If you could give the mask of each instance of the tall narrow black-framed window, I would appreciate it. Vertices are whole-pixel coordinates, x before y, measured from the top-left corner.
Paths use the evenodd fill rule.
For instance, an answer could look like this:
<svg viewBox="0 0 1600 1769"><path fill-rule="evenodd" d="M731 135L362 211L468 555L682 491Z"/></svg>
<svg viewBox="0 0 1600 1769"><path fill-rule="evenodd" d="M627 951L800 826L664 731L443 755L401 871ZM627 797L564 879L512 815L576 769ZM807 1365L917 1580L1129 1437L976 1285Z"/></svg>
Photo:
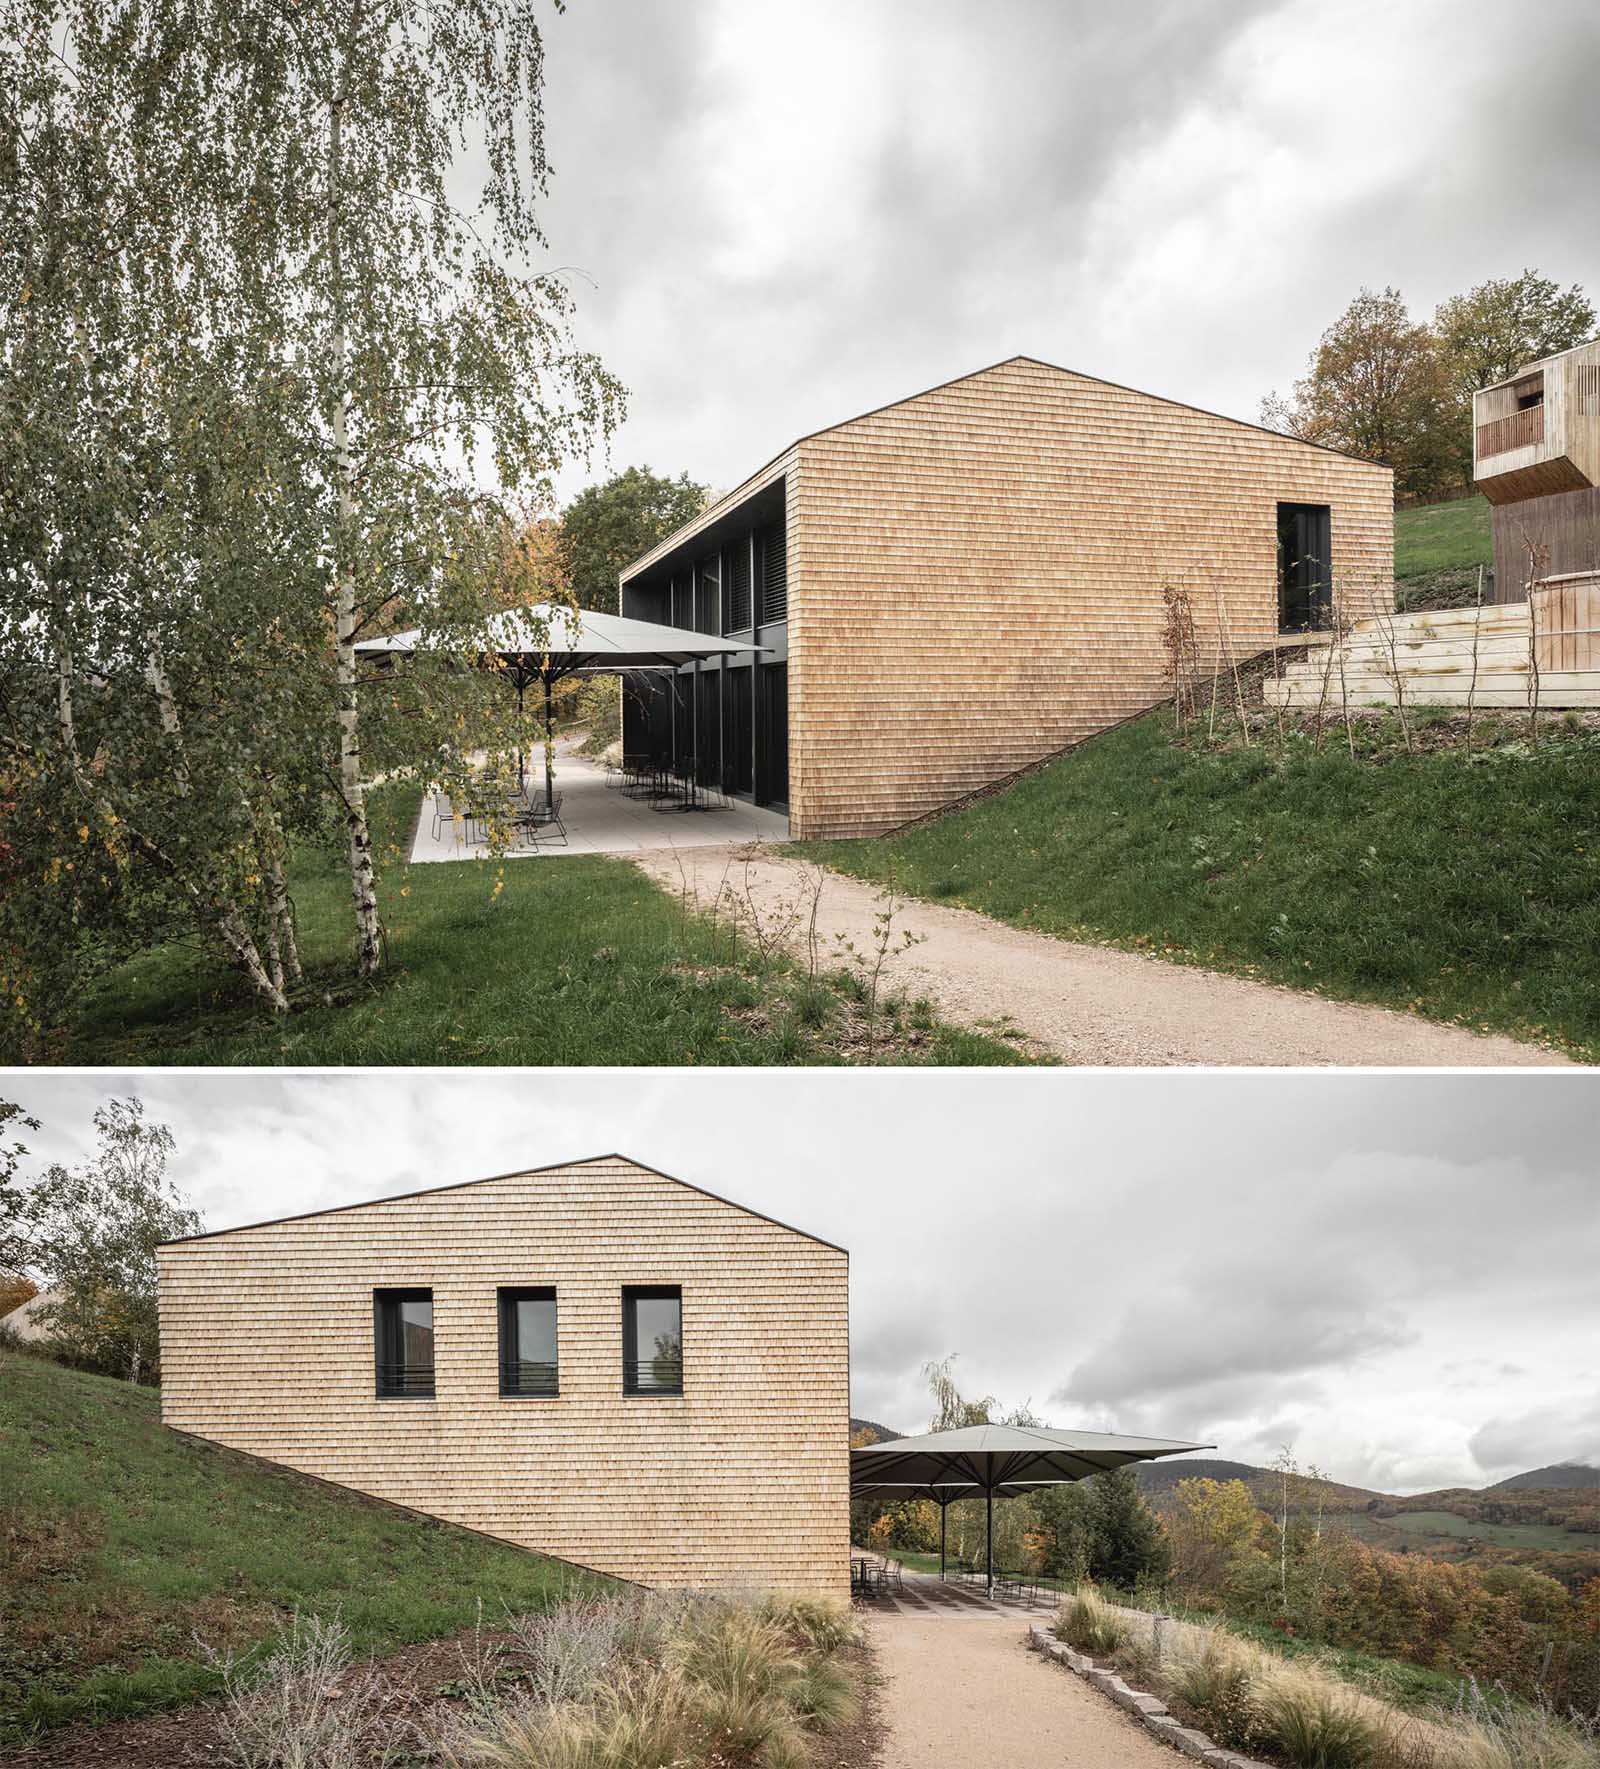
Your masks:
<svg viewBox="0 0 1600 1769"><path fill-rule="evenodd" d="M747 632L751 627L751 539L747 536L739 539L729 550L727 572L727 593L724 598L724 632L729 634Z"/></svg>
<svg viewBox="0 0 1600 1769"><path fill-rule="evenodd" d="M631 1286L623 1289L623 1391L629 1395L681 1395L683 1391L682 1292L679 1286Z"/></svg>
<svg viewBox="0 0 1600 1769"><path fill-rule="evenodd" d="M552 1287L500 1288L499 1293L500 1394L509 1397L553 1397L559 1394L556 1290Z"/></svg>
<svg viewBox="0 0 1600 1769"><path fill-rule="evenodd" d="M758 606L758 618L763 625L786 620L787 604L787 575L786 530L782 521L767 527L760 535L760 576Z"/></svg>
<svg viewBox="0 0 1600 1769"><path fill-rule="evenodd" d="M374 1290L376 1393L379 1398L432 1398L435 1393L433 1290L422 1288Z"/></svg>

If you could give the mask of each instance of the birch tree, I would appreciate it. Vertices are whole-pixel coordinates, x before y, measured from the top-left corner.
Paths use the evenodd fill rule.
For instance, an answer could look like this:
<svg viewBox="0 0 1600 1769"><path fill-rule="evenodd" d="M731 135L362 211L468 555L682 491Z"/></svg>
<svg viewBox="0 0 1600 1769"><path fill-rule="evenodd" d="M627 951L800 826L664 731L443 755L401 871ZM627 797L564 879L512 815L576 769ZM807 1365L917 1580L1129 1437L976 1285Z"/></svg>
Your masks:
<svg viewBox="0 0 1600 1769"><path fill-rule="evenodd" d="M622 411L622 389L572 338L566 284L546 267L534 208L546 178L540 107L543 45L533 0L65 0L0 0L0 321L1 679L8 690L1 770L50 828L20 870L33 885L71 880L71 926L97 917L122 941L137 918L181 913L280 1010L299 964L283 866L290 843L336 827L349 871L356 969L369 976L381 965L381 924L366 801L368 719L375 709L425 762L446 742L463 752L488 699L466 683L485 588L474 570L545 496L558 465L609 432ZM423 626L440 670L418 669L404 696L362 680L356 644L390 625Z"/></svg>

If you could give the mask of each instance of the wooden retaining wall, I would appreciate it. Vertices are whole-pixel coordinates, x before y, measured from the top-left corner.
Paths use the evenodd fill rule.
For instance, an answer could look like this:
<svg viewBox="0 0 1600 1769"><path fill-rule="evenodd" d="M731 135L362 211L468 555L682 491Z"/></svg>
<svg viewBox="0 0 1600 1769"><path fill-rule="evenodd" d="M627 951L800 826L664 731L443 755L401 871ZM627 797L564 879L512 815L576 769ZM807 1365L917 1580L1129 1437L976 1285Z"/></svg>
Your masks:
<svg viewBox="0 0 1600 1769"><path fill-rule="evenodd" d="M608 1157L175 1242L159 1250L164 1422L185 1431L458 1524L649 1586L774 1586L844 1597L848 1592L848 1257L842 1250L619 1157ZM682 1285L683 1394L632 1396L622 1394L621 1288L629 1283ZM560 1394L552 1399L500 1396L496 1287L537 1285L556 1288ZM432 1288L437 1382L432 1398L377 1398L374 1373L374 1289Z"/></svg>
<svg viewBox="0 0 1600 1769"><path fill-rule="evenodd" d="M1600 708L1600 579L1590 574L1579 580L1553 581L1534 592L1531 602L1419 613L1359 621L1341 643L1314 650L1305 660L1286 666L1281 679L1264 681L1266 702L1297 709L1338 708L1344 700L1359 706L1394 706L1398 690L1407 705L1472 706L1484 709L1526 709L1535 703L1551 710Z"/></svg>

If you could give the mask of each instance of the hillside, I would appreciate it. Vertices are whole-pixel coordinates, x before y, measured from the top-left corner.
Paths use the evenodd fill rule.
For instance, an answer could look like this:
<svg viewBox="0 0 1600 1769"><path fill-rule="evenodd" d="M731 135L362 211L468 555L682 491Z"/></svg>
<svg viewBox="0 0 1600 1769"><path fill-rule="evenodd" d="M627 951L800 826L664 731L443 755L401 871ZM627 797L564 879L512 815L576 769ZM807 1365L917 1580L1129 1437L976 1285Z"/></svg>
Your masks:
<svg viewBox="0 0 1600 1769"><path fill-rule="evenodd" d="M1600 812L1593 787L1600 740L1548 723L1536 750L1520 721L1467 766L1460 750L1421 742L1408 753L1392 721L1363 725L1353 758L1341 734L1318 750L1309 734L1261 732L1251 747L1175 743L1165 711L1123 725L939 820L876 839L792 843L789 851L912 897L976 910L1022 929L1106 944L1515 1036L1553 1041L1588 1061L1600 1056L1600 943L1593 938L1600 891Z"/></svg>
<svg viewBox="0 0 1600 1769"><path fill-rule="evenodd" d="M1202 1458L1179 1458L1136 1465L1136 1477L1140 1488L1160 1510L1164 1496L1171 1494L1183 1479L1207 1479L1220 1482L1241 1480L1264 1509L1278 1504L1282 1478L1272 1469L1222 1459ZM1291 1506L1298 1509L1319 1501L1328 1512L1361 1509L1381 1501L1386 1497L1378 1492L1331 1481L1296 1477L1291 1494Z"/></svg>
<svg viewBox="0 0 1600 1769"><path fill-rule="evenodd" d="M1493 562L1487 501L1477 494L1450 502L1399 510L1395 514L1395 568L1397 605L1402 611L1471 606L1477 601L1479 568L1489 571Z"/></svg>
<svg viewBox="0 0 1600 1769"><path fill-rule="evenodd" d="M480 1599L487 1614L540 1608L590 1577L503 1543L421 1518L172 1433L161 1427L156 1393L14 1353L0 1356L0 1748L33 1727L134 1714L195 1699L216 1686L193 1637L239 1653L273 1637L295 1613L340 1612L362 1653L447 1635L473 1622Z"/></svg>
<svg viewBox="0 0 1600 1769"><path fill-rule="evenodd" d="M873 1441L882 1442L897 1438L904 1434L876 1421L851 1417L849 1421L849 1430L852 1438L862 1431L870 1431L873 1435Z"/></svg>
<svg viewBox="0 0 1600 1769"><path fill-rule="evenodd" d="M1600 1468L1573 1463L1561 1463L1547 1466L1511 1477L1483 1490L1490 1492L1535 1490L1583 1490L1600 1488Z"/></svg>

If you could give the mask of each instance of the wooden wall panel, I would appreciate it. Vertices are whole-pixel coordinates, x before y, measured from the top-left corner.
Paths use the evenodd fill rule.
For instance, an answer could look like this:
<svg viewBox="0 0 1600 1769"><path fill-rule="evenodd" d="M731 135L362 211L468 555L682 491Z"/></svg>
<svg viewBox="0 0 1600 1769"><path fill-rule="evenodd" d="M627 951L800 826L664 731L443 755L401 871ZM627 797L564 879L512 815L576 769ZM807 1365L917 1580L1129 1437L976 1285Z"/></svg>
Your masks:
<svg viewBox="0 0 1600 1769"><path fill-rule="evenodd" d="M1600 569L1600 488L1588 487L1496 506L1490 511L1497 602L1526 602L1529 575L1528 546L1530 541L1540 554L1539 575L1547 577Z"/></svg>
<svg viewBox="0 0 1600 1769"><path fill-rule="evenodd" d="M791 828L797 836L872 835L916 817L1163 699L1163 583L1188 586L1202 645L1216 649L1223 606L1238 655L1270 645L1277 635L1277 502L1330 504L1336 590L1351 617L1392 603L1392 477L1389 470L1021 357L802 441L789 479L790 575Z"/></svg>
<svg viewBox="0 0 1600 1769"><path fill-rule="evenodd" d="M171 1244L160 1252L164 1421L171 1426L505 1539L654 1587L754 1585L848 1595L848 1258L844 1252L619 1158L607 1158ZM621 1395L621 1287L636 1282L683 1286L684 1390L681 1398ZM374 1396L373 1288L431 1285L435 1302L436 1398L381 1401ZM558 1289L559 1398L499 1397L496 1286L544 1284Z"/></svg>

